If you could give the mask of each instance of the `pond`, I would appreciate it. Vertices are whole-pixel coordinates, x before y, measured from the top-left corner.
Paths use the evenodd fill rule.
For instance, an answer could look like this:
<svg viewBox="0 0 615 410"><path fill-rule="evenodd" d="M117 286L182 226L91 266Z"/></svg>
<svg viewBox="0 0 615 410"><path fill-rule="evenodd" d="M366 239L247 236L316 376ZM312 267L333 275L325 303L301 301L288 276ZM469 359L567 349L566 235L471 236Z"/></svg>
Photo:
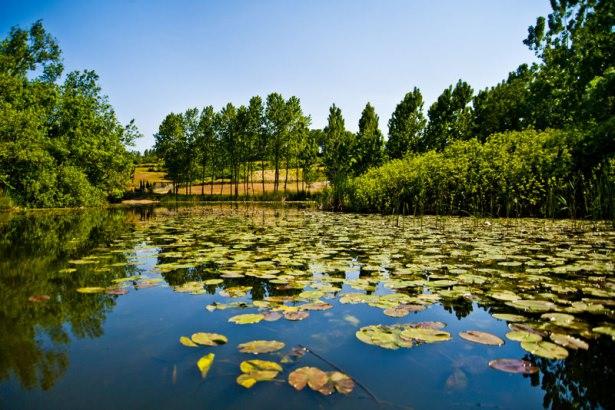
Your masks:
<svg viewBox="0 0 615 410"><path fill-rule="evenodd" d="M615 408L615 268L615 229L607 222L382 216L332 213L301 207L223 204L207 206L112 208L99 210L36 211L0 215L0 408L259 408L422 409L486 407L491 408Z"/></svg>

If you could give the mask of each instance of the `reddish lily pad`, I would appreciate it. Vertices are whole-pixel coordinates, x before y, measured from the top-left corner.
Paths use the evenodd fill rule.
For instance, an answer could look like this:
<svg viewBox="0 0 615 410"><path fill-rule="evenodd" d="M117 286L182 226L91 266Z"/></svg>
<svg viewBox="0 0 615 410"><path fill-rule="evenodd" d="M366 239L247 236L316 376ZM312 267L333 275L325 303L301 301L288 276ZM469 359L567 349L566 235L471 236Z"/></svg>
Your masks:
<svg viewBox="0 0 615 410"><path fill-rule="evenodd" d="M497 359L489 362L489 366L494 369L506 372L512 373L529 374L533 374L538 372L539 368L530 362L525 360L513 359Z"/></svg>

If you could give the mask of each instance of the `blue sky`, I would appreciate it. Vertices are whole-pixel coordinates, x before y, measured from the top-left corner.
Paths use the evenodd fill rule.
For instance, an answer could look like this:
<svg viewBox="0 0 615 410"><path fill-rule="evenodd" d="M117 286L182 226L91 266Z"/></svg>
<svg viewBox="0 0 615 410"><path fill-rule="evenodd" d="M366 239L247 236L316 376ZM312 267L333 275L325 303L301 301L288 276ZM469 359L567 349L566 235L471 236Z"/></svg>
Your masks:
<svg viewBox="0 0 615 410"><path fill-rule="evenodd" d="M3 38L15 24L24 27L41 18L45 26L57 39L62 49L66 70L95 69L101 77L101 84L123 123L134 117L144 137L136 143L139 149L151 147L159 123L167 113L182 111L189 107L211 105L218 109L227 102L246 104L251 96L279 92L285 96L298 95L306 113L311 115L313 127L324 127L331 102L342 108L348 130L356 130L360 113L368 100L376 107L383 133L391 113L404 94L415 86L420 87L428 106L450 84L462 78L477 89L496 84L521 63L534 61L534 56L521 42L538 15L546 15L549 9L548 0L252 0L189 1L119 0L54 1L0 0L0 34Z"/></svg>

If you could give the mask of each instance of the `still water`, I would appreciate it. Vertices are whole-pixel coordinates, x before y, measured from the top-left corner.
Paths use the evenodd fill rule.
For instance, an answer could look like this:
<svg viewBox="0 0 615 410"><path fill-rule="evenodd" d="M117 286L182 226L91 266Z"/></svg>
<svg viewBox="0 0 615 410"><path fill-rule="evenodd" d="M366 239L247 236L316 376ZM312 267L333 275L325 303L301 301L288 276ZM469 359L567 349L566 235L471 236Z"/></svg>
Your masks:
<svg viewBox="0 0 615 410"><path fill-rule="evenodd" d="M149 207L0 214L0 408L231 408L437 409L442 408L615 408L615 231L612 224L568 221L376 216L330 213L292 207L214 205L176 208ZM258 381L248 388L237 383L238 376L252 368L242 362L256 359L275 363L273 371L245 375ZM307 386L296 391L297 378L308 367L317 368ZM256 348L267 352L256 355L240 344L257 340L270 341ZM514 373L498 370L496 359L512 359ZM349 376L342 383L320 370Z"/></svg>

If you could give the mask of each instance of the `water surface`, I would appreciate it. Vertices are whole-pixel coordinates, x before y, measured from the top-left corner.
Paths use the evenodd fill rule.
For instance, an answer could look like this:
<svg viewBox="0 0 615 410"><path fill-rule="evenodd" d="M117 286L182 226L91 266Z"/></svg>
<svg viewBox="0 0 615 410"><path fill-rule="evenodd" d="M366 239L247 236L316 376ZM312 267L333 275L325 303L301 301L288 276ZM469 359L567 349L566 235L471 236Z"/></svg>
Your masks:
<svg viewBox="0 0 615 410"><path fill-rule="evenodd" d="M614 377L615 232L609 224L567 221L375 216L330 213L286 207L216 205L173 208L128 208L0 214L0 408L255 408L470 408L615 407ZM451 340L390 349L358 340L356 332L372 325L416 324L422 322L443 322ZM345 372L358 383L350 394L323 395L308 388L296 392L287 382L290 371L306 366ZM555 360L531 353L505 335L512 330L531 332L550 344L554 334L574 337L588 348L563 347L567 358ZM279 362L284 370L272 381L261 381L248 390L236 383L241 361L257 359ZM228 322L236 314L305 311L310 317L297 321L282 319L248 324ZM489 367L489 361L500 358L524 359L540 369L531 375L505 373ZM215 332L228 337L228 343L211 347L186 347L178 339L198 332ZM236 345L254 340L278 340L286 345L281 351L256 356L239 352ZM490 332L506 342L501 346L480 345L459 338L459 332L471 330ZM195 362L208 352L216 355L206 378L202 378ZM405 317L388 316L396 306L414 306ZM283 359L296 346L305 346L312 352ZM514 323L492 315L519 314Z"/></svg>

